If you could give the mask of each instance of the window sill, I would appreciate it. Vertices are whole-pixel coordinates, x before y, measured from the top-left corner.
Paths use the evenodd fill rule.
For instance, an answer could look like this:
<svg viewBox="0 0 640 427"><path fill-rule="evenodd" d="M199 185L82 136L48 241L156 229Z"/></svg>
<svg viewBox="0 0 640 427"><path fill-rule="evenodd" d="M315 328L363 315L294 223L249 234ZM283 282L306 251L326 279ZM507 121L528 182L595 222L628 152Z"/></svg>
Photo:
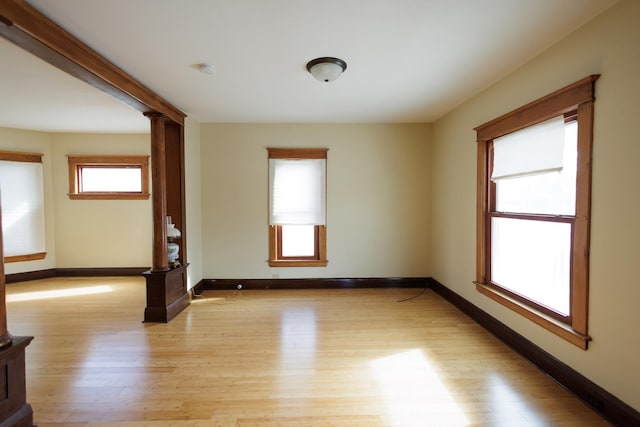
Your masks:
<svg viewBox="0 0 640 427"><path fill-rule="evenodd" d="M4 262L7 263L19 262L30 261L45 259L47 252L39 252L41 253L27 254L23 255L5 256L4 258Z"/></svg>
<svg viewBox="0 0 640 427"><path fill-rule="evenodd" d="M326 267L328 262L327 260L269 260L269 266L272 267Z"/></svg>
<svg viewBox="0 0 640 427"><path fill-rule="evenodd" d="M103 193L91 193L71 194L67 194L71 200L145 200L149 199L150 195L149 193L128 193L108 192Z"/></svg>
<svg viewBox="0 0 640 427"><path fill-rule="evenodd" d="M514 299L483 283L475 282L477 291L486 296L528 319L540 326L584 350L588 349L588 343L592 339L575 331L568 325L561 322Z"/></svg>

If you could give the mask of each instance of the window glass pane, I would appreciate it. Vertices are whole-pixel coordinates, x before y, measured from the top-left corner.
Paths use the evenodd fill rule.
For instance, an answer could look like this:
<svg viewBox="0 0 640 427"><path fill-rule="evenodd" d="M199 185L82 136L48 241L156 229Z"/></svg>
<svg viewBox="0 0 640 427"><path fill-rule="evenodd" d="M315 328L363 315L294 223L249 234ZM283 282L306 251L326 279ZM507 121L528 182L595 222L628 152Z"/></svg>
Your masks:
<svg viewBox="0 0 640 427"><path fill-rule="evenodd" d="M282 257L307 256L315 256L315 226L311 225L282 225Z"/></svg>
<svg viewBox="0 0 640 427"><path fill-rule="evenodd" d="M492 218L492 227L491 280L500 286L534 301L564 315L570 315L570 296L571 224L563 223L501 218Z"/></svg>
<svg viewBox="0 0 640 427"><path fill-rule="evenodd" d="M565 136L563 168L561 172L552 172L509 179L501 179L496 181L496 210L500 212L530 213L560 215L575 215L576 179L577 157L577 122L573 121L565 125Z"/></svg>
<svg viewBox="0 0 640 427"><path fill-rule="evenodd" d="M83 166L81 173L81 192L142 192L142 183L141 168L137 167L91 167Z"/></svg>

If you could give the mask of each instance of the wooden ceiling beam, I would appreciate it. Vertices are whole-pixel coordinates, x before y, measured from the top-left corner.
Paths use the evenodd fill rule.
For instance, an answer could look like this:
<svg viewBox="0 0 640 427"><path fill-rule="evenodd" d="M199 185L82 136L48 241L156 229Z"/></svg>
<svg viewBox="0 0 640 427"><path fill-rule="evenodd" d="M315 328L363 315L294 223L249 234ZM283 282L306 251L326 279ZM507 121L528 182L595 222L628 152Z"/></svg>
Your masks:
<svg viewBox="0 0 640 427"><path fill-rule="evenodd" d="M0 5L0 35L6 39L54 66L129 105L142 113L159 113L182 126L187 115L72 35L53 21L22 0L1 0Z"/></svg>

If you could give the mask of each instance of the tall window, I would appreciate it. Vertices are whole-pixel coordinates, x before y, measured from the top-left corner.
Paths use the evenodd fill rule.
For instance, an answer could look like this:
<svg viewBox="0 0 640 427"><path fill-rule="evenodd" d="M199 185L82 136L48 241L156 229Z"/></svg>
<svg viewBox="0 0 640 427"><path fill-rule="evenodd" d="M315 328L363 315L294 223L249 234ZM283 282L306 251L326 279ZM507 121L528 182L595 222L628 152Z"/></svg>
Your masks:
<svg viewBox="0 0 640 427"><path fill-rule="evenodd" d="M0 184L2 219L2 233L4 249L4 262L14 262L35 260L45 258L45 221L42 158L41 154L11 152L0 152Z"/></svg>
<svg viewBox="0 0 640 427"><path fill-rule="evenodd" d="M588 264L591 164L594 88L597 76L591 76L477 128L478 144L478 213L476 287L481 293L510 308L569 341L585 349L590 339L587 328L588 286Z"/></svg>
<svg viewBox="0 0 640 427"><path fill-rule="evenodd" d="M269 148L269 266L305 266L309 267L326 266L326 169L327 149L297 149Z"/></svg>
<svg viewBox="0 0 640 427"><path fill-rule="evenodd" d="M82 156L68 155L69 173L69 198L74 199L149 199L149 179L148 156Z"/></svg>

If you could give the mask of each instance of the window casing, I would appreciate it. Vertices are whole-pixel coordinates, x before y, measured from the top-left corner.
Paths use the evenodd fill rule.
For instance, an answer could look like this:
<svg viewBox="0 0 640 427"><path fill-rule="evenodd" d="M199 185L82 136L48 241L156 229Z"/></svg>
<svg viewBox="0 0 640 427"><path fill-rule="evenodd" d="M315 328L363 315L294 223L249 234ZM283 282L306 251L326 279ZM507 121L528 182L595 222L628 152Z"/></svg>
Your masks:
<svg viewBox="0 0 640 427"><path fill-rule="evenodd" d="M82 156L68 155L69 173L69 199L84 199L88 200L95 199L110 200L145 199L149 199L149 175L148 156Z"/></svg>
<svg viewBox="0 0 640 427"><path fill-rule="evenodd" d="M502 304L579 347L586 349L589 341L587 315L588 302L589 238L591 183L591 165L594 91L598 76L590 76L476 128L478 142L476 287L479 292ZM526 208L522 209L500 202L500 180L492 179L494 155L494 141L501 137L533 126L557 116L564 117L565 127L577 126L575 170L575 185L568 185L576 192L561 195L565 199L574 198L575 204L560 204L551 210L527 207L533 198L523 187L518 190L525 195L519 199ZM509 278L508 269L503 266L511 262L520 262L529 267L530 273L519 273L522 280L531 282L528 287L521 284L515 276ZM555 296L543 289L555 280L568 286ZM536 242L546 245L543 250L531 251ZM516 233L529 234L522 240L510 238ZM540 273L536 263L546 267L547 275ZM542 183L537 185L551 185L554 193L557 184ZM551 264L568 257L557 265Z"/></svg>
<svg viewBox="0 0 640 427"><path fill-rule="evenodd" d="M2 199L2 228L5 263L38 260L46 258L45 241L45 223L42 154L11 152L1 151L0 156L0 188Z"/></svg>
<svg viewBox="0 0 640 427"><path fill-rule="evenodd" d="M304 149L268 148L269 166L269 265L273 267L322 267L327 265L326 250L326 167L327 149Z"/></svg>

